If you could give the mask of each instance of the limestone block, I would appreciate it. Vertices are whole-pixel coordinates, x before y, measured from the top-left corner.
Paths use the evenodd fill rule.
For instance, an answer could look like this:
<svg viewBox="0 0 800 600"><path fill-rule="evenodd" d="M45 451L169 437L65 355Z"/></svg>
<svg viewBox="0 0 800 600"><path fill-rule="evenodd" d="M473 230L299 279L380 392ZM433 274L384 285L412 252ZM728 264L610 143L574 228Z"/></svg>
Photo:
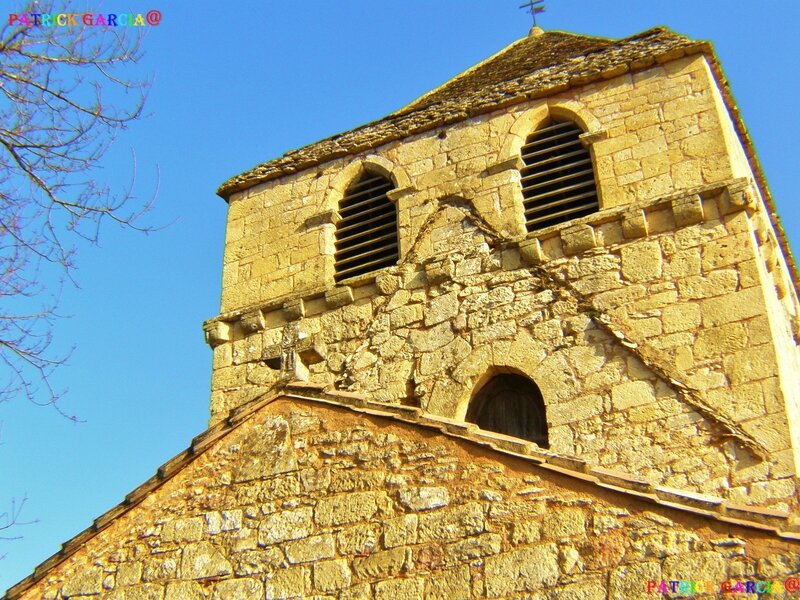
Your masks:
<svg viewBox="0 0 800 600"><path fill-rule="evenodd" d="M754 252L752 246L752 242L749 234L745 233L735 234L707 242L703 247L702 252L702 268L704 272L709 272L713 270L731 266L754 258Z"/></svg>
<svg viewBox="0 0 800 600"><path fill-rule="evenodd" d="M331 534L315 536L286 543L285 548L286 557L290 563L294 564L321 561L321 560L333 558L334 554L334 540Z"/></svg>
<svg viewBox="0 0 800 600"><path fill-rule="evenodd" d="M705 300L701 302L701 310L704 327L712 327L736 321L740 321L764 314L766 310L763 297L760 288L754 287L718 297Z"/></svg>
<svg viewBox="0 0 800 600"><path fill-rule="evenodd" d="M574 422L583 422L602 415L603 411L603 398L598 395L586 395L576 399L562 403L555 403L548 407L547 412L547 418L549 426L556 426Z"/></svg>
<svg viewBox="0 0 800 600"><path fill-rule="evenodd" d="M557 559L558 554L557 547L551 544L517 550L490 557L486 559L484 571L485 575L486 595L490 598L501 598L510 597L519 592L526 592L538 590L545 586L551 586L556 584L559 574Z"/></svg>
<svg viewBox="0 0 800 600"><path fill-rule="evenodd" d="M300 539L306 537L312 533L314 527L313 522L313 509L309 507L303 507L297 509L268 514L259 526L258 545L267 546L290 540Z"/></svg>
<svg viewBox="0 0 800 600"><path fill-rule="evenodd" d="M663 564L663 579L668 580L691 580L713 582L720 582L726 580L726 560L717 552L696 552L667 557Z"/></svg>
<svg viewBox="0 0 800 600"><path fill-rule="evenodd" d="M458 311L459 305L458 297L456 291L433 298L425 309L425 325L428 326L434 325L454 317Z"/></svg>
<svg viewBox="0 0 800 600"><path fill-rule="evenodd" d="M732 385L737 385L747 382L777 376L777 364L772 346L767 344L746 349L725 358L724 366Z"/></svg>
<svg viewBox="0 0 800 600"><path fill-rule="evenodd" d="M174 542L197 541L201 539L205 525L203 519L198 516L193 518L183 519L167 522L162 527L161 537L164 542Z"/></svg>
<svg viewBox="0 0 800 600"><path fill-rule="evenodd" d="M445 346L455 338L450 322L444 322L435 326L428 330L411 330L409 337L409 342L412 349L417 352L429 352Z"/></svg>
<svg viewBox="0 0 800 600"><path fill-rule="evenodd" d="M513 525L511 540L513 544L532 544L540 541L541 535L542 523L538 520L534 521L516 521Z"/></svg>
<svg viewBox="0 0 800 600"><path fill-rule="evenodd" d="M702 198L697 194L671 200L674 218L677 225L682 227L695 224L701 222L704 217Z"/></svg>
<svg viewBox="0 0 800 600"><path fill-rule="evenodd" d="M542 533L545 538L556 540L560 540L566 538L585 534L586 528L586 517L582 510L575 508L563 508L554 512L545 514L542 526Z"/></svg>
<svg viewBox="0 0 800 600"><path fill-rule="evenodd" d="M382 294L387 295L391 295L398 291L400 284L400 278L385 271L382 271L376 275L375 283Z"/></svg>
<svg viewBox="0 0 800 600"><path fill-rule="evenodd" d="M283 600L293 598L307 598L306 589L306 585L309 580L309 571L304 567L294 567L287 569L278 569L272 573L272 577L265 580L264 585L265 594L264 598L268 600Z"/></svg>
<svg viewBox="0 0 800 600"><path fill-rule="evenodd" d="M313 573L314 585L317 591L327 593L335 593L351 586L351 572L347 560L340 559L320 562L315 564Z"/></svg>
<svg viewBox="0 0 800 600"><path fill-rule="evenodd" d="M275 547L271 547L264 549L255 549L257 542L248 549L239 548L237 543L234 547L237 552L235 559L235 571L238 576L244 576L269 572L277 568L284 568L287 566L285 558L282 551ZM248 541L252 542L252 533L251 532Z"/></svg>
<svg viewBox="0 0 800 600"><path fill-rule="evenodd" d="M391 548L403 545L415 544L417 541L418 516L415 514L408 514L397 518L386 521L384 525L384 544L387 548Z"/></svg>
<svg viewBox="0 0 800 600"><path fill-rule="evenodd" d="M417 600L423 597L423 593L425 580L422 578L403 578L378 582L375 586L375 600Z"/></svg>
<svg viewBox="0 0 800 600"><path fill-rule="evenodd" d="M233 473L233 479L237 482L266 478L273 475L297 470L297 460L289 429L288 422L280 416L266 418L263 422L249 431L244 442L250 450L246 456L238 464Z"/></svg>
<svg viewBox="0 0 800 600"><path fill-rule="evenodd" d="M412 304L398 307L389 314L391 326L394 330L405 327L413 323L421 321L423 317L423 306L420 304Z"/></svg>
<svg viewBox="0 0 800 600"><path fill-rule="evenodd" d="M674 333L682 331L693 331L699 327L701 319L701 313L699 305L695 303L681 303L664 307L662 310L662 320L663 328L666 333Z"/></svg>
<svg viewBox="0 0 800 600"><path fill-rule="evenodd" d="M305 306L302 298L298 298L296 299L290 300L284 303L283 310L284 317L289 321L297 320L303 318L305 315Z"/></svg>
<svg viewBox="0 0 800 600"><path fill-rule="evenodd" d="M578 225L561 230L560 235L565 255L574 255L590 249L596 246L596 242L594 229L589 225Z"/></svg>
<svg viewBox="0 0 800 600"><path fill-rule="evenodd" d="M142 562L126 562L119 565L116 576L116 584L119 586L124 586L135 585L141 581L142 571Z"/></svg>
<svg viewBox="0 0 800 600"><path fill-rule="evenodd" d="M75 596L92 595L98 594L102 592L102 584L104 576L102 568L93 566L89 566L84 568L67 582L62 588L62 594L68 598Z"/></svg>
<svg viewBox="0 0 800 600"><path fill-rule="evenodd" d="M449 563L462 563L487 556L499 554L502 550L503 546L503 539L501 535L494 533L485 533L474 537L469 537L463 540L450 544L445 547L445 556Z"/></svg>
<svg viewBox="0 0 800 600"><path fill-rule="evenodd" d="M359 524L343 530L337 534L337 544L340 553L345 555L358 554L362 555L371 553L378 546L378 535L373 524Z"/></svg>
<svg viewBox="0 0 800 600"><path fill-rule="evenodd" d="M485 522L484 511L480 505L474 502L428 514L419 515L418 536L418 542L439 541L453 541L470 535L474 535L485 531Z"/></svg>
<svg viewBox="0 0 800 600"><path fill-rule="evenodd" d="M317 504L315 512L315 521L321 526L341 525L370 519L378 511L378 494L374 492L353 492L353 493L320 499Z"/></svg>
<svg viewBox="0 0 800 600"><path fill-rule="evenodd" d="M745 325L737 321L716 327L707 328L699 331L693 349L695 358L702 360L721 357L745 349L748 343Z"/></svg>
<svg viewBox="0 0 800 600"><path fill-rule="evenodd" d="M430 510L446 506L451 502L447 488L439 487L418 487L416 488L404 488L399 491L399 501L405 508L415 511L421 511Z"/></svg>
<svg viewBox="0 0 800 600"><path fill-rule="evenodd" d="M220 582L216 584L211 600L262 600L264 592L262 583L259 580L247 578L248 579L235 579Z"/></svg>
<svg viewBox="0 0 800 600"><path fill-rule="evenodd" d="M720 208L721 212L725 215L744 210L753 211L756 207L756 202L752 192L748 189L735 189L740 186L730 186L724 190L719 199Z"/></svg>
<svg viewBox="0 0 800 600"><path fill-rule="evenodd" d="M186 544L183 548L180 570L181 577L185 579L202 579L210 577L226 576L232 574L232 568L230 564L221 552L209 542Z"/></svg>
<svg viewBox="0 0 800 600"><path fill-rule="evenodd" d="M164 589L163 585L150 583L146 584L133 586L125 590L125 600L161 600L164 596Z"/></svg>
<svg viewBox="0 0 800 600"><path fill-rule="evenodd" d="M406 561L408 550L402 547L398 547L393 549L375 553L363 558L358 557L353 560L353 571L359 579L370 579L391 577L402 572Z"/></svg>
<svg viewBox="0 0 800 600"><path fill-rule="evenodd" d="M263 330L266 326L264 315L259 309L255 311L242 315L239 322L242 331L247 335Z"/></svg>
<svg viewBox="0 0 800 600"><path fill-rule="evenodd" d="M213 321L211 322L205 323L203 327L206 343L213 348L232 340L232 333L230 324L222 321Z"/></svg>
<svg viewBox="0 0 800 600"><path fill-rule="evenodd" d="M546 258L543 252L540 241L536 238L530 238L519 243L519 253L523 262L528 265L538 265L546 261Z"/></svg>
<svg viewBox="0 0 800 600"><path fill-rule="evenodd" d="M424 598L431 600L453 600L471 598L471 579L469 566L465 565L461 565L456 568L434 571L427 579Z"/></svg>
<svg viewBox="0 0 800 600"><path fill-rule="evenodd" d="M699 299L725 295L734 292L739 286L739 275L735 269L722 269L713 271L704 276L693 276L678 280L678 289L681 297L689 299Z"/></svg>
<svg viewBox="0 0 800 600"><path fill-rule="evenodd" d="M205 600L207 597L200 585L195 582L169 582L167 585L164 600Z"/></svg>
<svg viewBox="0 0 800 600"><path fill-rule="evenodd" d="M341 286L325 291L325 300L328 308L332 309L347 305L348 304L353 302L353 292L351 287L347 286Z"/></svg>
<svg viewBox="0 0 800 600"><path fill-rule="evenodd" d="M654 594L647 592L647 581L653 581L660 582L663 578L661 574L661 565L657 562L640 562L620 566L614 569L611 573L609 584L609 598L624 598L628 600L650 600Z"/></svg>
<svg viewBox="0 0 800 600"><path fill-rule="evenodd" d="M623 277L629 281L639 283L661 278L663 264L660 243L652 241L633 243L621 249L621 270Z"/></svg>
<svg viewBox="0 0 800 600"><path fill-rule="evenodd" d="M612 405L615 410L624 410L631 407L645 404L656 401L655 391L652 384L646 381L633 381L619 384L612 389Z"/></svg>
<svg viewBox="0 0 800 600"><path fill-rule="evenodd" d="M461 337L456 337L450 343L439 349L431 352L426 352L421 356L419 371L421 375L430 375L447 369L458 363L466 357L471 352L471 345Z"/></svg>

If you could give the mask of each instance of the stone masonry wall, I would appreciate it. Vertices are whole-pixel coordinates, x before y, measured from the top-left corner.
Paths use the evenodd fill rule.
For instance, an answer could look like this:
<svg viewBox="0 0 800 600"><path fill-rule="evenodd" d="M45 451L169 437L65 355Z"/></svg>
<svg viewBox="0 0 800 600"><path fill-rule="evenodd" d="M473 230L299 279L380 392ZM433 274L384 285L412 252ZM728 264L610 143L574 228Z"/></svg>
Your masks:
<svg viewBox="0 0 800 600"><path fill-rule="evenodd" d="M525 138L550 114L576 119L592 137L588 140L592 145L602 209L654 199L705 184L725 181L733 177L732 154L722 130L728 117L716 103L709 67L702 56L688 57L636 73L621 75L608 81L465 121L461 124L386 145L368 156L384 159L402 193L397 200L400 216L401 246L407 246L442 198L453 195L469 198L497 229L513 235L524 235L518 174L514 168L496 169L508 160L516 158ZM344 158L234 194L230 202L223 276L222 313L286 295L323 288L333 282L333 227L330 216L338 200L333 188L341 172L367 155ZM352 171L346 179L351 180L358 174Z"/></svg>
<svg viewBox="0 0 800 600"><path fill-rule="evenodd" d="M254 187L231 198L223 286L223 313L205 326L214 351L212 422L258 395L279 389L287 374L281 368L282 343L295 329L303 349L291 375L369 395L382 402L418 405L436 414L463 420L471 397L493 372L521 372L542 389L553 450L695 491L713 492L743 503L794 508L797 501L798 405L797 299L758 194L743 171L742 154L704 58L696 55L493 114L383 147L368 156L349 157ZM526 136L550 115L576 119L588 132L603 209L595 215L525 235L517 156ZM395 181L401 252L400 265L333 287L334 211L345 186L365 167L385 174Z"/></svg>
<svg viewBox="0 0 800 600"><path fill-rule="evenodd" d="M410 600L420 598L527 598L543 600L648 598L647 581L702 580L716 585L727 579L779 580L800 570L798 543L757 528L739 526L658 505L518 459L412 426L363 415L338 407L278 400L257 411L95 536L83 541L78 551L56 566L15 599L101 598L107 600L257 600L276 598Z"/></svg>

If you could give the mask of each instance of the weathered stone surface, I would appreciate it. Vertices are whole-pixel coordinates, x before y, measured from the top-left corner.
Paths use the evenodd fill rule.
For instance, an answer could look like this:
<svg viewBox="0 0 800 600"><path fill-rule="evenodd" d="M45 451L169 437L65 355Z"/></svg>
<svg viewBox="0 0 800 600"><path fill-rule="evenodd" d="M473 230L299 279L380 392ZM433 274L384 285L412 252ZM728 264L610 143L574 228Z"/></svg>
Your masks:
<svg viewBox="0 0 800 600"><path fill-rule="evenodd" d="M484 532L485 526L484 511L478 503L470 503L465 505L428 514L419 515L418 538L419 542L434 541L447 541Z"/></svg>
<svg viewBox="0 0 800 600"><path fill-rule="evenodd" d="M547 586L555 585L559 575L557 560L557 551L555 545L547 545L539 547L523 549L509 552L496 556L492 556L486 559L486 593L489 598L500 598L507 597L519 592L535 591Z"/></svg>
<svg viewBox="0 0 800 600"><path fill-rule="evenodd" d="M334 557L334 541L332 535L320 535L286 543L285 548L286 557L291 564L313 562Z"/></svg>
<svg viewBox="0 0 800 600"><path fill-rule="evenodd" d="M277 570L273 572L271 577L266 579L264 583L265 595L264 597L269 600L275 599L306 598L307 581L311 578L308 571L305 567L293 567L293 568Z"/></svg>
<svg viewBox="0 0 800 600"><path fill-rule="evenodd" d="M283 511L267 515L259 528L259 545L263 546L270 545L288 540L293 540L307 537L313 530L313 523L312 519L313 511L310 507L299 508L299 509Z"/></svg>
<svg viewBox="0 0 800 600"><path fill-rule="evenodd" d="M621 255L622 262L621 271L622 276L626 279L633 282L644 282L659 278L662 273L662 265L663 267L661 248L657 242L638 242L622 248Z"/></svg>
<svg viewBox="0 0 800 600"><path fill-rule="evenodd" d="M448 489L441 487L424 487L422 488L404 488L399 491L399 501L405 508L416 511L422 511L429 510L446 506L450 503L450 499Z"/></svg>
<svg viewBox="0 0 800 600"><path fill-rule="evenodd" d="M199 542L186 545L183 549L180 571L182 577L188 579L203 579L212 577L226 576L232 574L232 567L220 550L208 542Z"/></svg>
<svg viewBox="0 0 800 600"><path fill-rule="evenodd" d="M379 582L375 587L375 600L415 600L423 597L424 579L420 578L414 578L412 579L397 579Z"/></svg>
<svg viewBox="0 0 800 600"><path fill-rule="evenodd" d="M164 600L205 600L207 597L202 588L197 582L171 582L167 584Z"/></svg>
<svg viewBox="0 0 800 600"><path fill-rule="evenodd" d="M384 543L386 547L390 548L402 545L408 545L416 543L417 539L418 516L414 514L407 515L386 521L384 528Z"/></svg>
<svg viewBox="0 0 800 600"><path fill-rule="evenodd" d="M247 441L248 446L253 447L257 450L248 455L244 461L240 463L234 475L235 481L244 481L263 478L269 476L298 469L287 421L281 417L275 419L267 419L262 425L252 431Z"/></svg>
<svg viewBox="0 0 800 600"><path fill-rule="evenodd" d="M79 574L64 585L61 589L61 593L68 598L78 596L87 596L101 593L104 574L102 569L98 567L90 567L85 569Z"/></svg>
<svg viewBox="0 0 800 600"><path fill-rule="evenodd" d="M355 492L350 494L338 495L333 497L321 499L317 504L315 512L315 519L317 523L324 526L333 525L339 525L361 521L371 518L378 511L378 494L371 492Z"/></svg>
<svg viewBox="0 0 800 600"><path fill-rule="evenodd" d="M313 568L314 585L318 591L326 593L336 593L346 588L350 587L351 579L351 573L349 565L346 560L330 560L316 563Z"/></svg>
<svg viewBox="0 0 800 600"><path fill-rule="evenodd" d="M222 581L216 585L211 600L261 600L263 597L263 585L259 580L253 579L232 579L234 580Z"/></svg>
<svg viewBox="0 0 800 600"><path fill-rule="evenodd" d="M358 557L353 560L353 570L357 577L361 579L370 579L390 577L399 574L403 569L406 562L407 552L406 548L394 548L394 549L378 552L362 559Z"/></svg>

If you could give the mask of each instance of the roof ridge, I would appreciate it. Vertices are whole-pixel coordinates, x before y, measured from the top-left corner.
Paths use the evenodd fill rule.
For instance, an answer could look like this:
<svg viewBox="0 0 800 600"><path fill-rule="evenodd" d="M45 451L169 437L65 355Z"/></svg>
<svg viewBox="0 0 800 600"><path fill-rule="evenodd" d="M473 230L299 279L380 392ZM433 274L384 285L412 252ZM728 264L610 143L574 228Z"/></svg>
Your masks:
<svg viewBox="0 0 800 600"><path fill-rule="evenodd" d="M487 59L459 74L395 112L378 119L289 151L279 157L260 163L244 172L229 178L218 187L217 194L226 199L234 193L273 179L296 172L345 155L358 153L398 139L456 122L506 106L545 96L555 90L584 85L624 66L630 71L645 68L660 56L677 57L689 52L700 51L690 39L665 27L656 27L626 38L617 40L556 31L548 32L536 38L525 37L513 42ZM486 81L469 81L469 77L488 64L514 51L527 42L554 37L552 47L540 46L545 52L523 65L510 60L500 65L500 72L489 75ZM590 72L586 72L585 62L571 60L581 55L599 57L590 63ZM424 102L447 88L452 88L452 93L436 102ZM588 47L566 43L567 38L596 46ZM634 42L648 38L656 38L652 44L638 44ZM474 101L476 95L482 95L479 102Z"/></svg>

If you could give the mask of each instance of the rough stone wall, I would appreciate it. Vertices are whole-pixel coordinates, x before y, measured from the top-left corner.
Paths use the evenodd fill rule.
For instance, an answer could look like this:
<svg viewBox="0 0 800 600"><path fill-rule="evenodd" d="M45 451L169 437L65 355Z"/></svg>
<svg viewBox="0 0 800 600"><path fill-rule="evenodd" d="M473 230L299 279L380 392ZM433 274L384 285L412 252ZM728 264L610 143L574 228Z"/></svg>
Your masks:
<svg viewBox="0 0 800 600"><path fill-rule="evenodd" d="M293 326L306 341L298 358L302 378L367 394L383 402L413 404L437 414L463 420L470 398L492 373L508 369L534 379L544 395L552 449L686 489L716 493L743 503L794 509L797 501L796 468L800 446L798 395L797 300L758 194L743 173L742 154L704 58L697 55L497 113L379 148L372 155L342 159L235 194L230 205L223 288L223 314L206 326L214 352L212 422L234 407L280 387L282 342ZM585 127L595 163L602 210L598 214L525 235L517 156L526 136L550 114L577 120ZM333 287L334 212L345 186L365 167L387 174L396 184L401 260L398 266Z"/></svg>
<svg viewBox="0 0 800 600"><path fill-rule="evenodd" d="M16 599L101 598L109 600L261 600L265 598L373 599L462 598L530 598L541 600L649 598L647 581L702 580L717 584L728 579L781 580L800 569L798 543L755 528L736 526L645 502L625 493L612 491L465 442L344 409L279 400L260 409L142 501L115 520Z"/></svg>
<svg viewBox="0 0 800 600"><path fill-rule="evenodd" d="M727 115L720 112L706 59L696 55L527 104L519 105L378 148L372 155L384 159L403 194L397 200L400 213L401 246L409 244L441 199L454 195L468 198L492 225L512 235L524 235L518 174L512 165L496 170L506 160L516 158L524 140L550 113L576 119L590 133L603 209L652 199L705 184L725 181L733 177L732 157L723 129ZM222 313L287 295L326 287L333 282L333 227L330 216L338 200L334 184L342 171L367 156L350 156L234 194L230 202L223 276ZM358 173L350 172L348 182Z"/></svg>

